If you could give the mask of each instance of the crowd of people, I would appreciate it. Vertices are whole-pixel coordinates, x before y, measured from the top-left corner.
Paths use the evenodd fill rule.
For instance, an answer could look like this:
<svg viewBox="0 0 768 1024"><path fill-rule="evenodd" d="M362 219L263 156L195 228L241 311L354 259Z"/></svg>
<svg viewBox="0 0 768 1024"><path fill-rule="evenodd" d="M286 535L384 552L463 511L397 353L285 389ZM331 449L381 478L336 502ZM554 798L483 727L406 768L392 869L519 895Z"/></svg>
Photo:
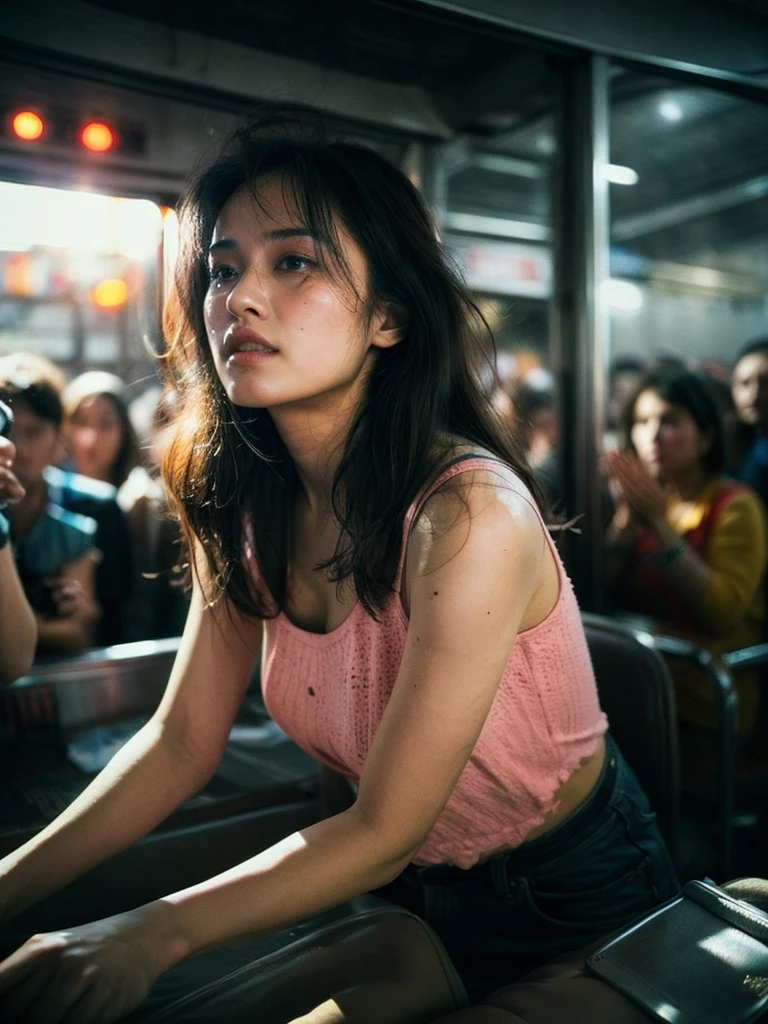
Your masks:
<svg viewBox="0 0 768 1024"><path fill-rule="evenodd" d="M624 357L614 362L609 375L602 475L604 481L606 610L612 614L642 616L662 632L684 636L717 655L768 640L766 581L768 554L768 337L752 340L739 351L731 367L695 364L669 355L652 361ZM527 441L527 463L557 508L557 434L548 420L544 431L539 410L552 410L553 395L534 391L524 382L510 389L511 407ZM716 726L716 703L709 681L691 664L671 662L676 687L679 717L684 727L710 732ZM754 737L761 720L760 681L755 671L736 674L740 708L739 728L744 738Z"/></svg>
<svg viewBox="0 0 768 1024"><path fill-rule="evenodd" d="M70 654L90 647L177 634L182 630L187 601L180 587L174 584L172 569L179 555L175 526L166 513L156 458L164 429L159 420L151 436L140 441L130 418L126 386L113 374L88 370L68 383L55 365L41 355L25 352L0 357L0 397L7 411L7 437L3 439L0 501L8 579L17 579L20 587L13 605L22 599L35 624L34 656ZM29 658L18 663L28 669Z"/></svg>

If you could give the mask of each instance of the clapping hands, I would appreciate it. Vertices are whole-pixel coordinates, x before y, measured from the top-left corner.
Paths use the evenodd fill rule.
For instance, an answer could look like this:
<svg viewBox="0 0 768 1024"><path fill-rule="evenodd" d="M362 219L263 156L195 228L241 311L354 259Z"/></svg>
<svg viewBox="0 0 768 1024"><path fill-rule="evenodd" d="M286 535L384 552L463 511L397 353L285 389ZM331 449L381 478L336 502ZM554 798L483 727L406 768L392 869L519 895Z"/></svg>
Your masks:
<svg viewBox="0 0 768 1024"><path fill-rule="evenodd" d="M649 526L665 517L668 499L662 487L647 471L633 452L622 451L608 453L601 462L601 468L605 475L610 476L618 489L619 505L617 516L624 521L616 524L620 528L626 528L631 517Z"/></svg>

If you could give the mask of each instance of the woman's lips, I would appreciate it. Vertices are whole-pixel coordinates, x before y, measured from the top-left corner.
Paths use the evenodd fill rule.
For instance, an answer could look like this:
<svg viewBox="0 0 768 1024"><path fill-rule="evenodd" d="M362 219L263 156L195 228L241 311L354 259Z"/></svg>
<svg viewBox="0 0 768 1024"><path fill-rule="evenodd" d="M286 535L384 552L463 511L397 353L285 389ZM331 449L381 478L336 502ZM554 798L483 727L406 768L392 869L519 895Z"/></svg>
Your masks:
<svg viewBox="0 0 768 1024"><path fill-rule="evenodd" d="M244 366L256 364L274 357L278 354L276 349L239 349L232 352L227 359L227 364L239 365Z"/></svg>
<svg viewBox="0 0 768 1024"><path fill-rule="evenodd" d="M249 329L240 328L233 331L225 338L224 347L224 352L227 362L237 365L249 365L260 362L277 354L277 350L261 335Z"/></svg>

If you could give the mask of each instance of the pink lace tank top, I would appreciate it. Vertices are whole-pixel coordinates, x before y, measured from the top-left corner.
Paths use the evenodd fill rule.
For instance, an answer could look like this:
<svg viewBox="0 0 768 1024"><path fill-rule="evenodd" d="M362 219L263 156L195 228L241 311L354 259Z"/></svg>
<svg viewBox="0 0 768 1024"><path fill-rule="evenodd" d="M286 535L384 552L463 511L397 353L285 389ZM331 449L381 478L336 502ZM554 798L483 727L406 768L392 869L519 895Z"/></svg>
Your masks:
<svg viewBox="0 0 768 1024"><path fill-rule="evenodd" d="M583 760L593 755L608 724L598 702L595 682L575 595L543 520L542 526L558 567L561 588L554 608L542 623L518 635L480 737L443 811L414 860L419 865L448 863L467 868L494 852L519 845L556 807L555 794ZM262 664L262 681L265 703L274 720L310 755L353 781L358 781L397 676L409 625L399 595L406 545L416 515L431 492L459 473L481 469L495 474L535 507L532 497L514 471L490 458L472 457L450 466L411 506L404 522L402 554L393 595L388 600L377 624L358 603L340 627L324 635L299 629L283 613L266 622Z"/></svg>

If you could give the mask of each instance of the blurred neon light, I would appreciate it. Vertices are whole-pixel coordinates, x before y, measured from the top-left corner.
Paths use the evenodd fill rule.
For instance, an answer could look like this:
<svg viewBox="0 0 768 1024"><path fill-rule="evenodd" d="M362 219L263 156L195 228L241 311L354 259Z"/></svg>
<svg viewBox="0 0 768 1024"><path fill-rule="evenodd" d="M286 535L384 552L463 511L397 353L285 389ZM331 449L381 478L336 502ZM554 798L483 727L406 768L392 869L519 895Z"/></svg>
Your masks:
<svg viewBox="0 0 768 1024"><path fill-rule="evenodd" d="M111 128L106 124L102 122L95 121L89 123L84 126L81 132L81 141L84 147L94 152L102 153L108 151L114 147L115 141L115 135Z"/></svg>
<svg viewBox="0 0 768 1024"><path fill-rule="evenodd" d="M93 304L101 309L112 310L122 307L126 302L128 295L128 289L125 281L119 278L111 278L100 281L91 289L90 297Z"/></svg>
<svg viewBox="0 0 768 1024"><path fill-rule="evenodd" d="M45 126L43 119L36 113L32 111L27 110L18 112L12 119L12 129L15 135L20 139L26 141L36 141L42 136Z"/></svg>

